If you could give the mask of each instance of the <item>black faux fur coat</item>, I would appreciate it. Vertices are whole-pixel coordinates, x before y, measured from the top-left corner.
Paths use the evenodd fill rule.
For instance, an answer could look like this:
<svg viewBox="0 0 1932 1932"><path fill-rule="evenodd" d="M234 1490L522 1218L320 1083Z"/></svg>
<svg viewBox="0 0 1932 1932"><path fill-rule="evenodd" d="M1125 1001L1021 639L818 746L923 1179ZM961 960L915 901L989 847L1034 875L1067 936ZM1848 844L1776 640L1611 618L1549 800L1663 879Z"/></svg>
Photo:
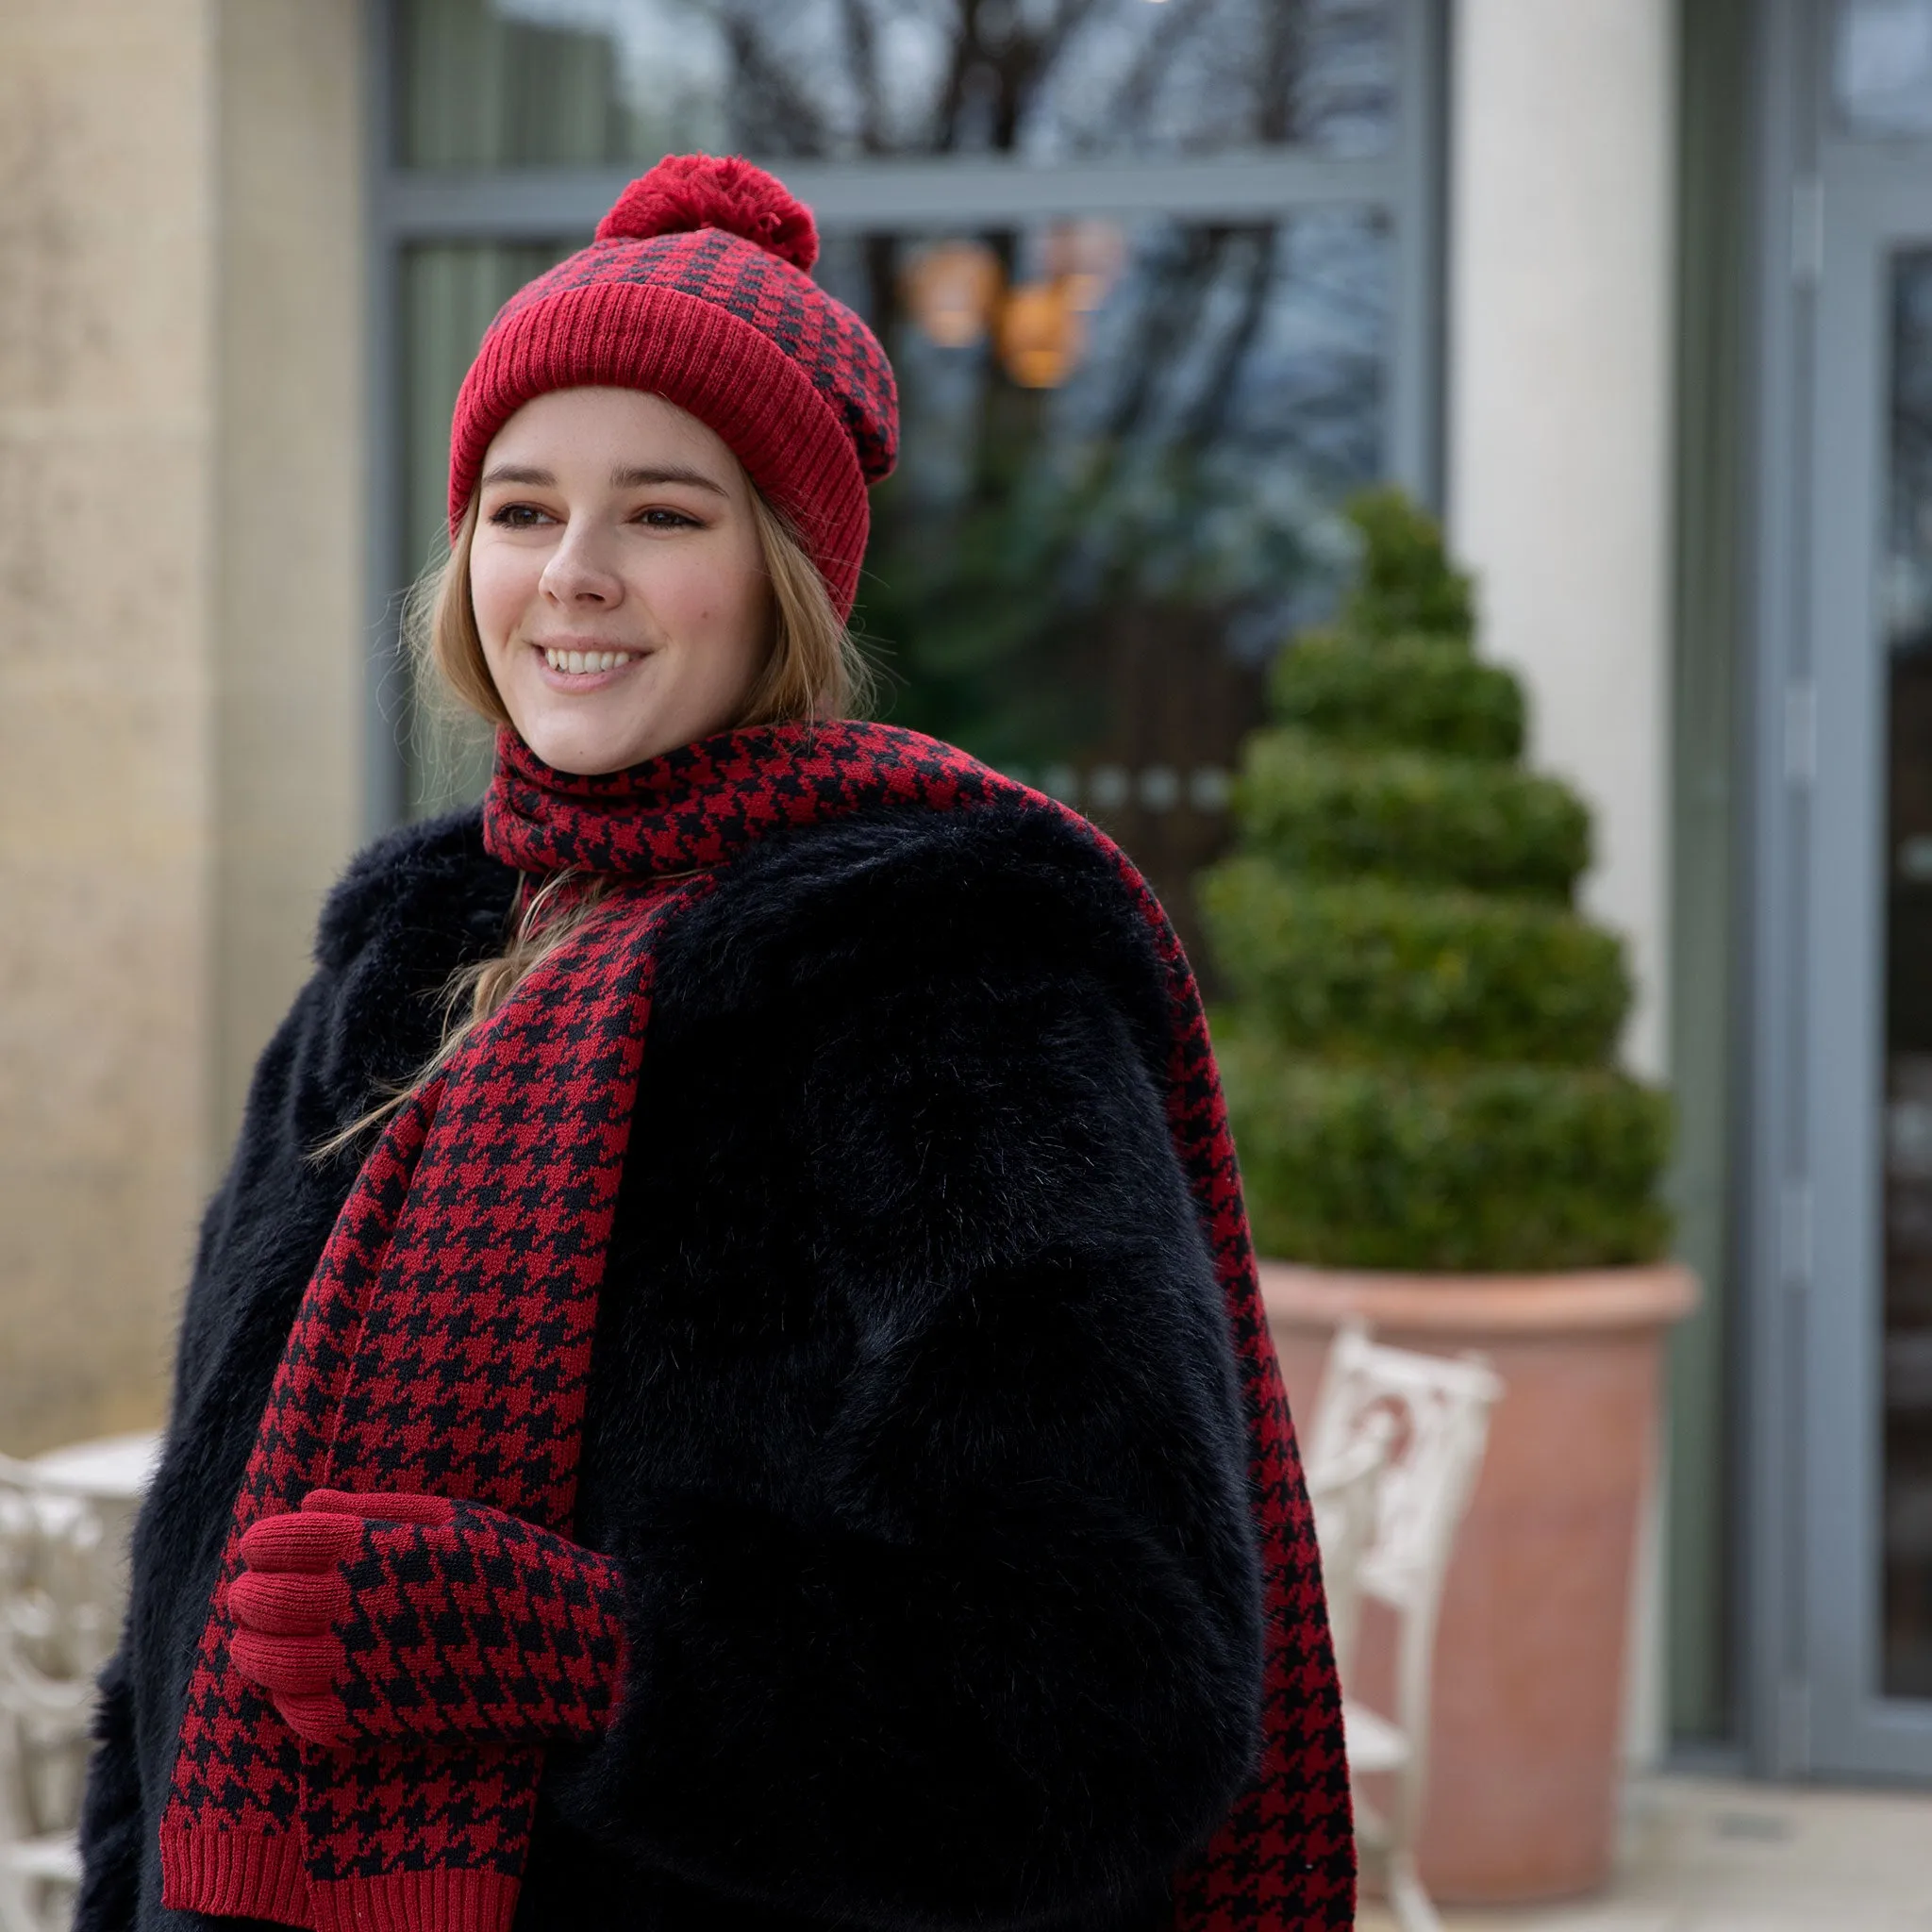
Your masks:
<svg viewBox="0 0 1932 1932"><path fill-rule="evenodd" d="M1209 1834L1242 1784L1258 1734L1260 1595L1245 1489L1245 1441L1220 1298L1162 1116L1165 1009L1145 930L1104 862L1062 828L997 811L874 814L764 840L664 940L638 1110L603 1296L580 1474L578 1540L620 1559L630 1591L631 1668L618 1721L600 1744L550 1753L518 1925L548 1932L800 1932L830 1926L1151 1928L1167 1918L1166 1874ZM355 1168L352 1155L318 1167L309 1152L429 1053L447 975L501 945L515 876L485 855L475 812L391 836L357 861L324 913L314 974L260 1062L230 1174L208 1211L184 1319L165 1458L136 1531L130 1621L106 1687L86 1804L80 1932L219 1924L160 1907L158 1841L181 1708L234 1499L288 1330Z"/></svg>

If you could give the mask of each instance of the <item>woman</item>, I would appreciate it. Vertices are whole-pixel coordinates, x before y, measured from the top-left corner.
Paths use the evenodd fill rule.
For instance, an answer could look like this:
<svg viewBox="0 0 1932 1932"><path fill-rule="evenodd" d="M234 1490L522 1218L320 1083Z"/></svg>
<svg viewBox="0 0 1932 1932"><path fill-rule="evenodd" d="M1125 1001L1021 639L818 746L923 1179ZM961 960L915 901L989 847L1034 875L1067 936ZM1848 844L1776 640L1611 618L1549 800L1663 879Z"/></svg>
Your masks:
<svg viewBox="0 0 1932 1932"><path fill-rule="evenodd" d="M233 1168L208 1214L185 1317L167 1452L137 1533L128 1629L105 1690L86 1810L80 1925L93 1932L240 1918L294 1926L647 1928L1296 1926L1350 1923L1354 1874L1338 1707L1302 1482L1258 1306L1212 1062L1185 959L1137 874L1074 816L928 739L842 720L856 679L844 629L867 532L866 488L894 458L891 372L865 325L814 286L810 215L758 170L694 156L665 162L625 193L589 247L514 297L489 331L456 408L449 559L430 626L436 663L501 730L485 808L390 837L358 860L324 911L315 974L258 1067ZM437 1044L452 985L468 1007Z"/></svg>

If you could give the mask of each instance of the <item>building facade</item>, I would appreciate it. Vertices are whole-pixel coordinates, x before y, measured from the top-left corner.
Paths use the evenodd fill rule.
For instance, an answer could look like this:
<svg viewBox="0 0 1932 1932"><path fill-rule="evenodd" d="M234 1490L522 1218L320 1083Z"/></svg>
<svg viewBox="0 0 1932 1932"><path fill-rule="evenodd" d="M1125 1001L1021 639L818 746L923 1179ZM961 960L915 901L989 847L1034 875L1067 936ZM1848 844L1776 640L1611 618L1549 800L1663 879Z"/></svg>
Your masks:
<svg viewBox="0 0 1932 1932"><path fill-rule="evenodd" d="M448 401L494 305L586 234L625 180L673 147L742 150L772 164L819 212L824 278L888 332L906 390L906 462L884 493L860 618L891 675L893 716L947 733L1109 823L1175 900L1223 835L1226 772L1270 652L1333 592L1347 490L1391 476L1441 506L1481 586L1484 649L1525 674L1538 762L1575 782L1598 816L1589 908L1626 937L1640 993L1624 1054L1677 1091L1679 1241L1707 1293L1680 1339L1633 1696L1632 1749L1718 1752L1772 1773L1932 1777L1932 1024L1918 987L1932 963L1932 0L1107 0L1074 17L1054 2L871 10L711 0L78 0L0 16L0 785L7 995L0 1017L0 1442L12 1451L157 1419L199 1202L225 1158L252 1062L301 976L319 895L362 838L475 789L480 748L421 692L395 647L398 594L436 545Z"/></svg>

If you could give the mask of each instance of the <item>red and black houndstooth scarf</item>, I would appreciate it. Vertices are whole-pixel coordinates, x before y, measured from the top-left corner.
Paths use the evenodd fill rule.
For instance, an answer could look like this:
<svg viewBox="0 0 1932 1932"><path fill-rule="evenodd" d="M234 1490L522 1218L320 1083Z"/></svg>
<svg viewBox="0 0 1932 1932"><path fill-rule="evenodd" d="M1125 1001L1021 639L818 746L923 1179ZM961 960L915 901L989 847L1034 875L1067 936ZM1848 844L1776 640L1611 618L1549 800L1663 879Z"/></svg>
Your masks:
<svg viewBox="0 0 1932 1932"><path fill-rule="evenodd" d="M1251 1432L1251 1477L1266 1591L1265 1732L1256 1778L1198 1862L1176 1878L1176 1926L1185 1932L1346 1925L1353 1920L1353 1840L1339 1703L1309 1513L1285 1397L1263 1313L1224 1108L1196 987L1176 936L1149 888L1119 849L1062 808L929 738L879 724L843 723L726 733L611 777L556 774L506 733L485 814L492 855L532 876L576 869L618 881L614 908L548 961L391 1121L348 1196L292 1327L243 1480L189 1694L161 1842L166 1906L332 1931L368 1924L421 1932L508 1932L543 1760L531 1744L398 1741L349 1754L301 1741L230 1657L243 1532L318 1491L416 1490L492 1509L558 1536L570 1531L592 1329L646 1035L657 936L757 839L881 804L955 810L999 803L1068 818L1105 852L1140 908L1166 971L1173 1024L1167 1113L1225 1296Z"/></svg>

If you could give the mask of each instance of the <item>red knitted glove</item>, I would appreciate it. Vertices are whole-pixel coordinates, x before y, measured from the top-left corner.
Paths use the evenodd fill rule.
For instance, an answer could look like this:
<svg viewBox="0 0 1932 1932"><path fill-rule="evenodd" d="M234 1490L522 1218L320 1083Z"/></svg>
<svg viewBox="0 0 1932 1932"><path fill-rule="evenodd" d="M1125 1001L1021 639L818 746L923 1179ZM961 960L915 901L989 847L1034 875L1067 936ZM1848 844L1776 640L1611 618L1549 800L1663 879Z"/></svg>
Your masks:
<svg viewBox="0 0 1932 1932"><path fill-rule="evenodd" d="M291 1728L314 1742L336 1746L405 1738L489 1740L515 1743L594 1739L607 1724L624 1677L623 1586L610 1560L496 1509L429 1495L315 1491L298 1512L266 1517L250 1525L239 1546L247 1568L230 1587L234 1664L266 1692Z"/></svg>

